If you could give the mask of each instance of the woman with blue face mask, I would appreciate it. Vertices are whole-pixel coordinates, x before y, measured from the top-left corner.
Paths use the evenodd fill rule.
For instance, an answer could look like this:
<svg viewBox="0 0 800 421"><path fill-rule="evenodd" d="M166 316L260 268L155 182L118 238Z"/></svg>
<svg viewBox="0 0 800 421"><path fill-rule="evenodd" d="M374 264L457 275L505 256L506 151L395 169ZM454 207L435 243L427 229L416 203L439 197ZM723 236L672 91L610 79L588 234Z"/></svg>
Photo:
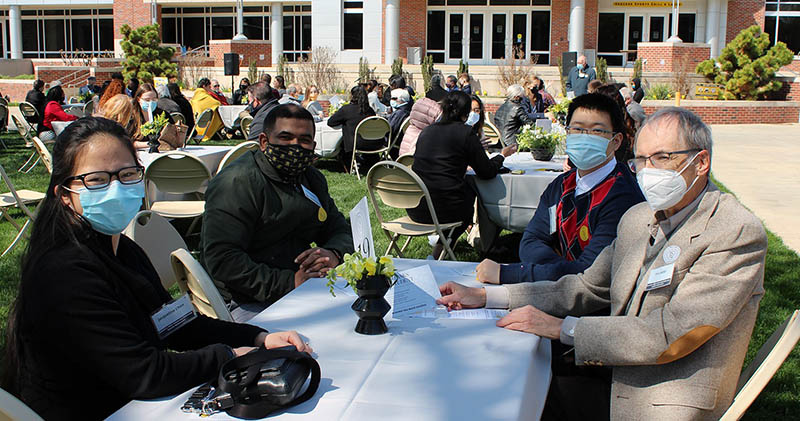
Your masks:
<svg viewBox="0 0 800 421"><path fill-rule="evenodd" d="M121 233L141 207L144 194L143 168L124 129L117 123L103 118L89 117L74 122L63 131L54 147L52 176L32 229L29 247L24 258L18 295L10 314L4 387L20 398L44 419L103 419L132 399L152 399L181 393L216 376L222 364L263 344L268 348L293 345L300 350L311 351L295 332L268 333L259 327L222 321L196 314L171 333L156 329L154 317L171 299L144 251L135 243Z"/></svg>
<svg viewBox="0 0 800 421"><path fill-rule="evenodd" d="M141 110L142 120L144 122L152 121L157 115L165 115L170 123L174 123L169 113L158 107L158 94L155 88L150 83L144 83L140 85L134 97L134 102L139 105Z"/></svg>

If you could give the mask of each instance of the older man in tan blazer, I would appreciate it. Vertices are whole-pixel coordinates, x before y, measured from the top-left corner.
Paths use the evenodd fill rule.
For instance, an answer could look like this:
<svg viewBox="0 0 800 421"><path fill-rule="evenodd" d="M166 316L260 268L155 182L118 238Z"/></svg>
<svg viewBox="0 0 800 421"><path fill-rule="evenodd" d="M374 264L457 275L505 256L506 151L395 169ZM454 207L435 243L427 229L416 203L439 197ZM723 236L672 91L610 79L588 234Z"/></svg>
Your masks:
<svg viewBox="0 0 800 421"><path fill-rule="evenodd" d="M639 132L630 164L648 201L632 207L619 222L617 239L603 251L583 274L563 276L559 280L471 289L451 282L443 286L440 303L454 309L470 307L507 307L515 310L498 322L498 326L528 332L574 345L575 363L579 366L612 366L610 417L614 420L684 420L717 419L731 403L763 293L763 276L767 239L760 221L728 194L722 193L709 180L711 156L711 133L694 113L671 107L653 114ZM569 406L581 407L587 396L585 389L567 396ZM600 317L579 317L609 306L611 315ZM555 411L570 418L572 409ZM552 384L547 406L551 406L554 393Z"/></svg>

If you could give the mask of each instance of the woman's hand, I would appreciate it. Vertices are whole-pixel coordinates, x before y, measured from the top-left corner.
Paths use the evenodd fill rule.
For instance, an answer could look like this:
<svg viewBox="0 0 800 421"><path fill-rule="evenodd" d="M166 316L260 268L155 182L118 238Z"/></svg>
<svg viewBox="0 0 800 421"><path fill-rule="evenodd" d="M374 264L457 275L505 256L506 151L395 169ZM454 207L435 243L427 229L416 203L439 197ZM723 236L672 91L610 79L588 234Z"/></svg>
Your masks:
<svg viewBox="0 0 800 421"><path fill-rule="evenodd" d="M501 150L501 154L505 157L507 157L511 155L517 151L517 145L516 143L505 147Z"/></svg>
<svg viewBox="0 0 800 421"><path fill-rule="evenodd" d="M289 345L296 347L299 352L313 353L313 349L306 343L302 340L296 331L284 331L282 332L278 332L266 334L260 334L257 338L257 340L262 339L258 344L263 344L268 349L284 347Z"/></svg>

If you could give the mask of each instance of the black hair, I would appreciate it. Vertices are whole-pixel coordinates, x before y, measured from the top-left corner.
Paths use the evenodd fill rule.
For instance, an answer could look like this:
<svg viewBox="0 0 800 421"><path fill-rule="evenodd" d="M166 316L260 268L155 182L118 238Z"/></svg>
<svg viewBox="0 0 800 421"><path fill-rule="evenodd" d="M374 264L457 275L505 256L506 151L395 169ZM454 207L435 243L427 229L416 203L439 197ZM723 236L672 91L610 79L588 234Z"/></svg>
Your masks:
<svg viewBox="0 0 800 421"><path fill-rule="evenodd" d="M45 104L50 103L48 102L54 101L60 104L64 101L65 95L61 86L57 85L50 88L47 93L45 99Z"/></svg>
<svg viewBox="0 0 800 421"><path fill-rule="evenodd" d="M437 87L441 88L441 75L437 74L433 75L432 74L430 81L430 85L431 89Z"/></svg>
<svg viewBox="0 0 800 421"><path fill-rule="evenodd" d="M209 78L204 78L206 77L202 78L198 81L198 88L203 88L207 86L211 83Z"/></svg>
<svg viewBox="0 0 800 421"><path fill-rule="evenodd" d="M239 87L244 82L246 82L248 85L248 87L251 83L247 77L243 77L245 78L240 79Z"/></svg>
<svg viewBox="0 0 800 421"><path fill-rule="evenodd" d="M473 132L477 134L480 137L482 137L482 130L485 123L485 109L484 105L481 100L476 94L471 94L470 109L471 111L472 107L471 103L474 101L478 103L479 107L479 113L480 113L478 122L473 125Z"/></svg>
<svg viewBox="0 0 800 421"><path fill-rule="evenodd" d="M61 195L67 193L59 187L64 185L73 174L77 157L90 141L98 135L105 135L119 142L131 155L138 164L137 155L129 136L123 127L114 121L99 117L84 117L67 126L57 139L53 151L53 170L45 196L38 208L36 218L33 223L29 244L22 260L21 277L18 294L9 314L6 344L5 369L3 375L3 386L13 394L18 394L20 369L24 352L21 339L21 310L26 299L35 299L35 295L28 298L29 293L36 294L36 291L29 291L27 286L32 280L36 268L44 257L54 248L62 247L66 243L73 243L82 248L81 241L85 241L92 233L90 226L76 215L74 211L63 203Z"/></svg>
<svg viewBox="0 0 800 421"><path fill-rule="evenodd" d="M134 95L138 91L139 87L140 84L138 79L134 77L133 77L129 79L128 85L128 89L130 90L132 95Z"/></svg>
<svg viewBox="0 0 800 421"><path fill-rule="evenodd" d="M368 96L365 89L359 85L355 85L351 90L351 98L350 102L358 105L360 115L368 115L370 108L369 103Z"/></svg>
<svg viewBox="0 0 800 421"><path fill-rule="evenodd" d="M609 97L599 93L591 93L578 96L573 99L569 106L566 122L569 124L576 109L584 109L602 112L608 115L611 122L614 133L625 133L625 127L623 117L620 109L616 102Z"/></svg>
<svg viewBox="0 0 800 421"><path fill-rule="evenodd" d="M102 98L102 96L105 92L105 91L110 84L112 82L109 80L105 80L102 85L99 92L97 94L99 98Z"/></svg>
<svg viewBox="0 0 800 421"><path fill-rule="evenodd" d="M43 80L39 79L38 79L33 82L33 86L34 90L40 90L45 86L45 82Z"/></svg>
<svg viewBox="0 0 800 421"><path fill-rule="evenodd" d="M624 162L633 157L632 144L636 134L636 126L635 122L628 112L626 107L625 100L619 91L618 84L607 84L597 88L594 92L608 97L615 102L622 115L624 130L622 130L623 136L623 140L615 155L620 162Z"/></svg>
<svg viewBox="0 0 800 421"><path fill-rule="evenodd" d="M271 82L271 76L267 73L263 73L261 77L261 81L267 82L268 86Z"/></svg>
<svg viewBox="0 0 800 421"><path fill-rule="evenodd" d="M403 76L398 75L394 75L393 78L390 78L390 87L393 89L405 89L407 85L405 80Z"/></svg>
<svg viewBox="0 0 800 421"><path fill-rule="evenodd" d="M176 83L168 83L167 86L170 96L170 98L174 100L176 98L182 98L184 97L181 91L180 86Z"/></svg>
<svg viewBox="0 0 800 421"><path fill-rule="evenodd" d="M285 82L283 76L279 75L276 75L275 79L278 83L280 89L286 89Z"/></svg>
<svg viewBox="0 0 800 421"><path fill-rule="evenodd" d="M462 123L466 120L471 110L472 97L464 92L460 91L451 91L441 100L442 112L441 123L457 122Z"/></svg>
<svg viewBox="0 0 800 421"><path fill-rule="evenodd" d="M118 72L114 72L113 74L112 72L111 78L112 80L116 79L122 81L124 81L124 77L123 77L122 73Z"/></svg>
<svg viewBox="0 0 800 421"><path fill-rule="evenodd" d="M286 118L304 120L308 122L311 125L313 134L316 128L314 119L310 112L297 104L287 103L278 105L271 109L266 115L262 133L269 135L279 118Z"/></svg>

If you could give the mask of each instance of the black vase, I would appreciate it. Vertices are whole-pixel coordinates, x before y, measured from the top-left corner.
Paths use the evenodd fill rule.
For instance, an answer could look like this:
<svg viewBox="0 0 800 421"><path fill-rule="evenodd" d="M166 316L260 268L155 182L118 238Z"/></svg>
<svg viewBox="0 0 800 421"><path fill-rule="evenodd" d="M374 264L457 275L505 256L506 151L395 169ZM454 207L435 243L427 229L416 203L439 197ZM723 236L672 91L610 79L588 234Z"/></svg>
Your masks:
<svg viewBox="0 0 800 421"><path fill-rule="evenodd" d="M159 148L158 150L160 143L158 139L159 139L159 134L151 134L147 136L147 137L149 148L148 152L151 153L159 153Z"/></svg>
<svg viewBox="0 0 800 421"><path fill-rule="evenodd" d="M383 319L390 309L390 306L384 297L390 286L389 279L383 275L378 275L374 276L368 276L357 282L356 289L358 297L351 307L359 319L354 330L358 333L368 335L376 335L386 333L388 329Z"/></svg>
<svg viewBox="0 0 800 421"><path fill-rule="evenodd" d="M542 161L550 161L554 154L554 149L541 148L539 149L531 149L532 156L535 160Z"/></svg>

